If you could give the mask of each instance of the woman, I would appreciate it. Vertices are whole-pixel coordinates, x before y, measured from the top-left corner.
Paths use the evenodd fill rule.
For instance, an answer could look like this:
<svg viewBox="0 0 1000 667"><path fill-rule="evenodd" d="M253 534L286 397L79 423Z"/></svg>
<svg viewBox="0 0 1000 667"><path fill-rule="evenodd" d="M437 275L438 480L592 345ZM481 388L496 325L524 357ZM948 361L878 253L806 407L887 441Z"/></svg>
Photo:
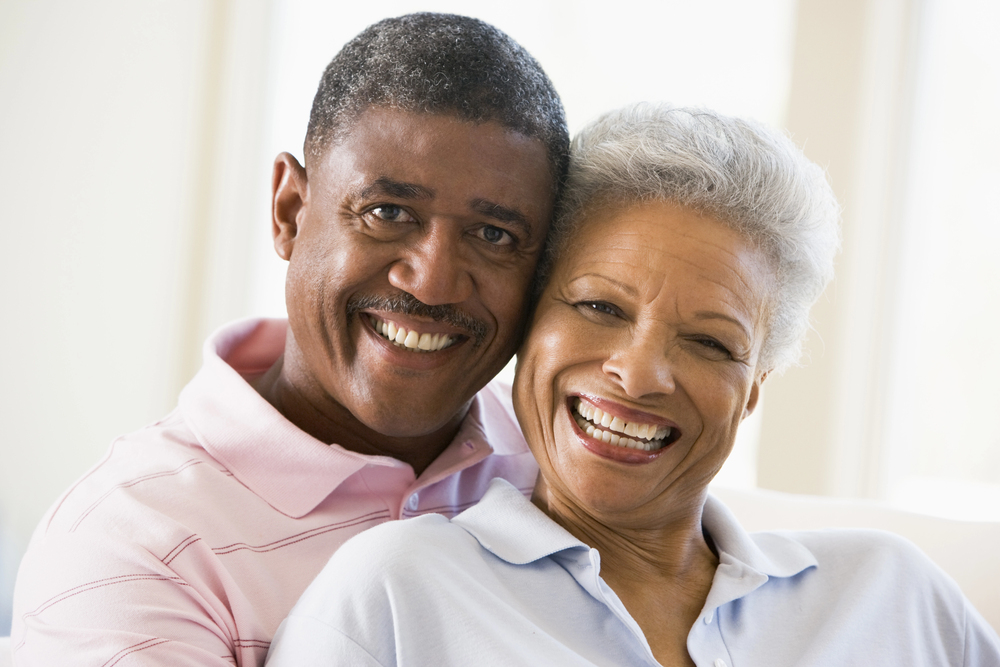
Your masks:
<svg viewBox="0 0 1000 667"><path fill-rule="evenodd" d="M707 112L641 105L608 114L575 139L570 179L528 337L518 356L514 406L541 473L530 502L503 480L495 480L480 504L450 520L434 514L378 526L343 546L286 620L273 642L268 665L736 665L1000 665L997 636L942 573L911 545L889 534L859 531L746 534L706 488L732 449L738 424L755 409L764 380L796 359L811 306L830 278L837 241L837 206L823 175L787 139L756 125Z"/></svg>

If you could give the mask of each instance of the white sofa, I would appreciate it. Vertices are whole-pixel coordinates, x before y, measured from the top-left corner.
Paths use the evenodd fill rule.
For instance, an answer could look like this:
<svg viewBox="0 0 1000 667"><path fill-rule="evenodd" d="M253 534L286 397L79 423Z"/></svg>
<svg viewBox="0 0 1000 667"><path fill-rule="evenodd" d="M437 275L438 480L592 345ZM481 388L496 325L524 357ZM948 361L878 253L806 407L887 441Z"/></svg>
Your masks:
<svg viewBox="0 0 1000 667"><path fill-rule="evenodd" d="M892 509L880 503L791 494L762 490L740 490L712 485L710 491L730 508L748 531L783 529L793 530L850 527L884 529L911 540L955 580L980 613L1000 632L1000 522L970 522L944 519Z"/></svg>
<svg viewBox="0 0 1000 667"><path fill-rule="evenodd" d="M996 629L1000 630L1000 522L968 522L943 519L896 510L877 503L781 493L763 490L741 490L712 485L711 492L729 506L748 531L783 529L797 530L842 527L876 528L894 532L907 538L916 544L956 581L978 610ZM10 639L0 637L0 667L11 667Z"/></svg>

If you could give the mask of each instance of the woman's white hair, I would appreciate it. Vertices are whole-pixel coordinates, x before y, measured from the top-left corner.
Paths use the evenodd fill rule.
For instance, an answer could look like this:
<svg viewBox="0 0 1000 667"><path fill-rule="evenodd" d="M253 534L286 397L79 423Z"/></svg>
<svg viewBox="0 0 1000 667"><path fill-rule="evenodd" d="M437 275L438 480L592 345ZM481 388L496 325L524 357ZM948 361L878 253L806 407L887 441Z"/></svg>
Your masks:
<svg viewBox="0 0 1000 667"><path fill-rule="evenodd" d="M809 310L833 276L833 260L839 246L839 206L821 168L807 159L787 136L756 122L725 116L709 110L673 107L663 104L640 103L607 113L581 131L572 141L570 171L538 280L544 284L552 262L571 239L590 210L608 205L623 206L657 200L668 201L708 214L741 233L773 261L776 290L759 362L762 369L779 371L798 360L803 339L809 328Z"/></svg>

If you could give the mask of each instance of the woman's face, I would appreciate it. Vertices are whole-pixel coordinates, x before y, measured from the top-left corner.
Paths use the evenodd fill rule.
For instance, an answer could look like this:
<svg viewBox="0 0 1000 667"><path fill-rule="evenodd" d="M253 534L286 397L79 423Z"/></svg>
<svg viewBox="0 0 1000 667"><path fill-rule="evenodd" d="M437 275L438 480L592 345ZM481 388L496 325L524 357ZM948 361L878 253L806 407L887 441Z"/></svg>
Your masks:
<svg viewBox="0 0 1000 667"><path fill-rule="evenodd" d="M645 525L700 506L704 489L729 454L739 422L754 409L765 373L756 364L765 334L773 272L764 254L718 220L667 202L592 211L558 261L538 306L527 338L519 353L514 392L515 410L540 467L548 493L595 516L633 517Z"/></svg>

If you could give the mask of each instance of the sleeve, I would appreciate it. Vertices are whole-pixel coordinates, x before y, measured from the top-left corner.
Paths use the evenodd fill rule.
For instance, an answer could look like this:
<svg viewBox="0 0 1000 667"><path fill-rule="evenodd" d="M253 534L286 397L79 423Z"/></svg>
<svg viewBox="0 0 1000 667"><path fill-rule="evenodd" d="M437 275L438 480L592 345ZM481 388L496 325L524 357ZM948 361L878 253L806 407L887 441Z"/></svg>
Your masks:
<svg viewBox="0 0 1000 667"><path fill-rule="evenodd" d="M338 549L320 573L306 589L278 630L271 644L265 667L286 667L348 665L391 667L396 666L397 613L408 613L407 591L396 590L395 579L407 577L406 561L399 558L400 551L407 551L404 524L426 522L425 516L402 522L388 522L355 536Z"/></svg>
<svg viewBox="0 0 1000 667"><path fill-rule="evenodd" d="M386 667L353 639L341 631L328 626L318 619L302 614L294 613L283 621L275 636L266 660L266 667L330 667L336 665L356 667Z"/></svg>
<svg viewBox="0 0 1000 667"><path fill-rule="evenodd" d="M453 544L448 537L465 531L453 527L444 516L427 514L404 521L387 522L356 535L339 548L298 600L273 638L266 667L285 667L347 665L394 667L398 664L434 664L441 661L442 615L427 606L428 596L441 600L440 577L454 574L439 558Z"/></svg>
<svg viewBox="0 0 1000 667"><path fill-rule="evenodd" d="M194 581L183 578L142 545L106 531L85 533L61 532L36 536L23 560L16 583L11 646L15 667L53 667L71 664L83 667L186 666L213 667L239 664L234 654L235 631L221 601L205 594L213 589L210 581ZM267 646L247 648L258 651L258 663Z"/></svg>
<svg viewBox="0 0 1000 667"><path fill-rule="evenodd" d="M966 612L965 637L963 667L984 667L1000 665L1000 638L997 633L970 603L966 600L965 605Z"/></svg>

